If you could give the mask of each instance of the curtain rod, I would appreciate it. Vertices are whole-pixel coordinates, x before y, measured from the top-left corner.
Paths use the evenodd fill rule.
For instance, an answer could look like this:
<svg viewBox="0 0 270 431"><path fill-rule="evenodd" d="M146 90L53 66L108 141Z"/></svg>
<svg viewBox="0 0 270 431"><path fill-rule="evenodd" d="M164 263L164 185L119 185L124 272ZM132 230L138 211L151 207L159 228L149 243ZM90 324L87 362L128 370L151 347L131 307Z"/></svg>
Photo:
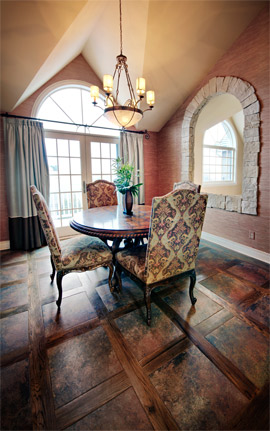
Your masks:
<svg viewBox="0 0 270 431"><path fill-rule="evenodd" d="M26 119L30 120L39 121L43 122L44 121L62 124L74 125L74 126L90 128L91 127L101 129L109 130L118 131L123 133L126 132L145 135L146 139L149 139L149 134L147 130L141 131L128 130L123 128L119 130L120 129L106 127L98 126L83 124L69 122L65 122L61 121L44 119L33 117L25 116L13 115L6 112L7 113L1 113L1 117L14 118Z"/></svg>

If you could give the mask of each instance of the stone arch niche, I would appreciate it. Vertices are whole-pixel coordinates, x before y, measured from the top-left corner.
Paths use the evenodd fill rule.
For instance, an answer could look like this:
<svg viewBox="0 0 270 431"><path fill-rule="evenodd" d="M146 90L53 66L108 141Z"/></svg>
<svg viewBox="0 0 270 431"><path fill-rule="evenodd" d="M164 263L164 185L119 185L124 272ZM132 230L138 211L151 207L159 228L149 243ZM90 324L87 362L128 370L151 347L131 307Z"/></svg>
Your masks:
<svg viewBox="0 0 270 431"><path fill-rule="evenodd" d="M247 82L235 77L227 76L225 77L214 77L203 87L199 91L187 107L185 111L182 127L182 155L181 178L182 182L188 180L193 181L194 175L194 134L195 128L200 112L210 99L221 94L228 93L236 97L240 102L242 106L244 114L244 138L242 195L231 195L213 194L209 193L208 206L225 210L248 214L257 215L257 201L258 175L259 171L258 164L258 156L260 149L260 137L259 133L260 121L260 105L253 86Z"/></svg>

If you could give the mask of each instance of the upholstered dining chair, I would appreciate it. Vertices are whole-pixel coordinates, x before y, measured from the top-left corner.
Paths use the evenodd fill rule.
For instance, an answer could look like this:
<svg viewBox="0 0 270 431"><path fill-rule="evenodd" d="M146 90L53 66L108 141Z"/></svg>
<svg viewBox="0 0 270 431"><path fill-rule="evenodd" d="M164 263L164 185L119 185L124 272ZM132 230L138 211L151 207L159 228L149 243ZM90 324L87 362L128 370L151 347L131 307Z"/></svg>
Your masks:
<svg viewBox="0 0 270 431"><path fill-rule="evenodd" d="M103 206L118 205L117 193L116 192L116 187L114 183L104 180L97 180L93 182L86 185L87 195L88 208L100 207Z"/></svg>
<svg viewBox="0 0 270 431"><path fill-rule="evenodd" d="M144 293L147 312L147 324L151 325L151 293L154 288L175 277L190 277L189 293L192 305L196 302L193 292L196 280L195 263L200 241L201 234L207 203L207 195L199 194L193 191L177 189L162 197L154 197L152 203L152 211L149 232L148 244L120 251L116 255L116 277L119 289L122 289L121 274L122 270L131 278L132 278L144 287Z"/></svg>
<svg viewBox="0 0 270 431"><path fill-rule="evenodd" d="M201 185L198 185L189 181L184 181L182 182L178 182L174 183L173 190L177 189L181 189L192 190L198 193L200 193Z"/></svg>
<svg viewBox="0 0 270 431"><path fill-rule="evenodd" d="M82 272L92 270L102 266L110 268L108 283L112 292L112 276L113 272L112 253L108 246L104 242L98 238L87 236L81 236L60 242L46 202L42 195L33 184L30 188L37 211L38 216L47 241L51 256L52 271L51 280L52 284L57 270L57 284L59 295L56 302L59 311L62 300L62 280L63 276L71 272Z"/></svg>

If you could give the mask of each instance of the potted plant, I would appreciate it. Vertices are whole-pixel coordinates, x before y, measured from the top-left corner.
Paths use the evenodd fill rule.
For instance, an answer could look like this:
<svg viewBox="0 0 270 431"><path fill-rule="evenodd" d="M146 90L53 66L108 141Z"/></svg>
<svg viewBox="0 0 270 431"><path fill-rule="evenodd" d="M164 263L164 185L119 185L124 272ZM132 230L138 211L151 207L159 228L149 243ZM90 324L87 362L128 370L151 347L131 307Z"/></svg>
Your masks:
<svg viewBox="0 0 270 431"><path fill-rule="evenodd" d="M116 176L114 183L116 186L117 191L124 195L123 204L124 210L124 214L131 215L133 214L132 210L133 202L133 196L138 196L139 188L143 183L134 184L132 178L134 170L134 166L128 163L123 163L122 157L117 157L113 165L113 172ZM136 175L137 177L139 174L139 170Z"/></svg>

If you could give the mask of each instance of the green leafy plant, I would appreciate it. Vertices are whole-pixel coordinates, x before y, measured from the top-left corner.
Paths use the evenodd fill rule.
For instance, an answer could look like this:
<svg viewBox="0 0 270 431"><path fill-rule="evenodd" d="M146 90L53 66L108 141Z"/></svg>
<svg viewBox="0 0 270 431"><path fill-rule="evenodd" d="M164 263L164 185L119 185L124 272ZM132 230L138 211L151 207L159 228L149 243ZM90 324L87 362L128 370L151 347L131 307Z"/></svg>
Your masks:
<svg viewBox="0 0 270 431"><path fill-rule="evenodd" d="M116 180L115 178L114 183L116 185L116 189L122 194L124 194L129 190L132 194L133 196L137 196L139 191L139 187L144 184L143 183L133 184L132 177L134 170L134 166L128 163L123 163L123 161L121 157L119 157L115 159L115 161L112 166L113 172L116 176ZM136 175L137 176L139 176L139 170Z"/></svg>

